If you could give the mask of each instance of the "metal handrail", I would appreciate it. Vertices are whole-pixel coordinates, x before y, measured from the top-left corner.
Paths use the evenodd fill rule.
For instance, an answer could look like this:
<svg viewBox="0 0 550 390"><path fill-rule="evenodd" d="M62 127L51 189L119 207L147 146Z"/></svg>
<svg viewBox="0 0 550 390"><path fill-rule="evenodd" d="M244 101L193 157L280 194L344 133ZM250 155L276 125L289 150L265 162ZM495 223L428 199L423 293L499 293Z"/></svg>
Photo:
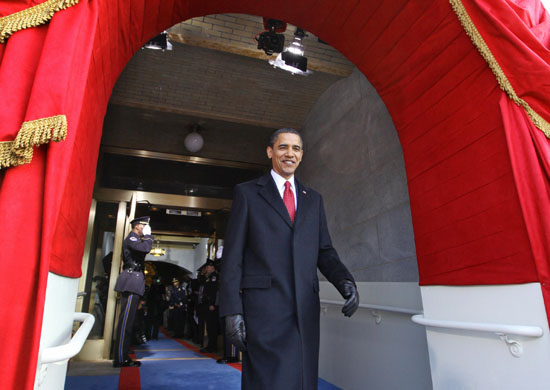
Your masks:
<svg viewBox="0 0 550 390"><path fill-rule="evenodd" d="M444 320L426 319L422 314L412 316L411 320L418 324L426 326L452 329L476 331L487 332L496 334L501 340L505 342L508 347L511 354L517 358L521 357L523 353L523 348L521 342L510 338L509 335L524 336L537 338L543 336L543 329L537 326L513 325L493 323L481 323Z"/></svg>
<svg viewBox="0 0 550 390"><path fill-rule="evenodd" d="M80 352L93 326L95 319L92 314L79 312L74 314L74 321L82 322L82 324L69 342L69 343L59 346L45 348L41 351L39 360L41 364L46 364L68 360Z"/></svg>
<svg viewBox="0 0 550 390"><path fill-rule="evenodd" d="M392 312L407 314L411 314L415 315L418 314L422 314L422 312L417 310L399 307L382 305L368 304L360 303L359 308ZM321 299L320 302L322 304L334 305L339 306L344 306L345 302L336 300L327 300Z"/></svg>
<svg viewBox="0 0 550 390"><path fill-rule="evenodd" d="M425 318L422 314L412 316L412 321L420 325L443 328L489 332L497 334L509 334L532 337L540 337L544 334L542 328L536 326L512 325L493 323L486 323L466 322L446 320L438 320Z"/></svg>

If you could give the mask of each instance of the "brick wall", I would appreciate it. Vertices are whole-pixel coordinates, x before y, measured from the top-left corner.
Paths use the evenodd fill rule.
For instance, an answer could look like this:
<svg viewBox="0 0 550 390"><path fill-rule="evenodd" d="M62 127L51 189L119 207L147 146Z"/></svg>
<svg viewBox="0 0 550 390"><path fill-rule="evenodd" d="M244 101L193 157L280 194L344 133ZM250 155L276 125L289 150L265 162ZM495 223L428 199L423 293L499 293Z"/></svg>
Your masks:
<svg viewBox="0 0 550 390"><path fill-rule="evenodd" d="M202 46L235 53L264 60L274 59L276 55L268 56L262 51L257 49L257 43L253 38L259 33L264 31L262 18L258 16L242 14L216 14L202 17L193 18L173 26L169 31L171 39L185 44ZM319 42L316 36L307 31L307 36L303 41L306 55L308 59L308 68L312 70L326 72L344 76L348 76L353 71L353 64L339 52L329 45ZM288 24L285 34L285 46L292 41L296 26Z"/></svg>
<svg viewBox="0 0 550 390"><path fill-rule="evenodd" d="M196 116L274 128L285 126L301 127L311 107L316 100L328 87L342 77L336 75L318 72L308 76L298 76L269 66L265 61L225 52L205 48L174 43L172 51L149 50L145 49L137 52L120 75L112 94L111 103L115 104ZM230 17L216 14L216 18L223 17Z"/></svg>

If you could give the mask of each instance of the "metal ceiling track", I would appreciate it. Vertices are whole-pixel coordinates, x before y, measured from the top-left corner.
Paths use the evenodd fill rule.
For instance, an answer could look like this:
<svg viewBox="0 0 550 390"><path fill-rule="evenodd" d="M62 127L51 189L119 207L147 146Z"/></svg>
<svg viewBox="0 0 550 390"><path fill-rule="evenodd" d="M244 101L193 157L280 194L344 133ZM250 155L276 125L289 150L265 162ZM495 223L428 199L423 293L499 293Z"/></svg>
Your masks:
<svg viewBox="0 0 550 390"><path fill-rule="evenodd" d="M132 149L109 146L101 146L101 152L106 153L120 155L124 155L145 158L174 161L195 164L245 169L263 169L267 165L225 160L214 159L198 157L149 151L145 150Z"/></svg>
<svg viewBox="0 0 550 390"><path fill-rule="evenodd" d="M96 188L92 197L98 201L107 202L118 202L122 201L129 202L134 194L137 203L146 201L153 205L158 205L178 207L205 210L230 210L232 201L228 199L213 198L179 195L150 192L104 188Z"/></svg>

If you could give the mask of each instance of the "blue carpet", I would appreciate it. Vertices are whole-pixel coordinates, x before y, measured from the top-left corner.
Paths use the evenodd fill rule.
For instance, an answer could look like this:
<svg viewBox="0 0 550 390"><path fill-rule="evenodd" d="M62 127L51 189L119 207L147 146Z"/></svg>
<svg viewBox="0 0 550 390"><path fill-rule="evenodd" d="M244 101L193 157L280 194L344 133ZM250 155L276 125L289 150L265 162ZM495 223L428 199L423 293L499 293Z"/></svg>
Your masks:
<svg viewBox="0 0 550 390"><path fill-rule="evenodd" d="M241 372L233 367L222 364L217 364L215 360L190 350L176 341L159 334L159 340L152 340L135 348L136 357L142 361L140 369L141 390L174 390L178 389L199 390L239 390L241 386ZM108 375L106 376L68 376L66 382L66 389L83 390L118 390L118 376ZM319 378L318 390L340 390L339 388Z"/></svg>
<svg viewBox="0 0 550 390"><path fill-rule="evenodd" d="M142 389L168 390L177 389L184 389L235 390L240 389L241 373L237 370L226 365L218 364L212 359L206 360L163 361L145 361L140 368L140 372Z"/></svg>
<svg viewBox="0 0 550 390"><path fill-rule="evenodd" d="M185 349L182 346L181 349L177 351L173 350L157 350L156 348L150 351L136 351L136 357L138 360L149 359L160 359L179 358L203 358L207 357L198 353Z"/></svg>
<svg viewBox="0 0 550 390"><path fill-rule="evenodd" d="M240 371L226 365L216 363L214 359L207 358L203 355L192 351L172 339L169 339L159 333L159 340L152 340L135 349L137 359L143 362L140 368L141 386L143 390L193 389L224 390L240 389L241 375ZM149 359L176 359L181 358L186 360L146 360Z"/></svg>
<svg viewBox="0 0 550 390"><path fill-rule="evenodd" d="M318 390L341 390L340 388L335 386L328 382L320 378L318 380Z"/></svg>
<svg viewBox="0 0 550 390"><path fill-rule="evenodd" d="M109 375L107 376L66 376L65 389L70 390L70 389L79 390L118 390L119 376L117 375Z"/></svg>

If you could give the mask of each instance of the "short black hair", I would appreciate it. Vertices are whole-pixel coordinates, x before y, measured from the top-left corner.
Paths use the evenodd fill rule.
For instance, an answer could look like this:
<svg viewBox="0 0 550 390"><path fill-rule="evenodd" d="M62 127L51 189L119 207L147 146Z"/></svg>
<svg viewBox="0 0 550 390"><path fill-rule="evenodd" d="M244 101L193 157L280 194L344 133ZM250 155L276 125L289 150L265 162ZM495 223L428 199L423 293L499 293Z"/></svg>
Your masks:
<svg viewBox="0 0 550 390"><path fill-rule="evenodd" d="M302 145L302 149L304 148L304 144L303 139L300 133L300 132L295 129L291 128L281 128L272 133L269 139L268 146L273 147L276 141L279 134L285 133L289 133L298 135L300 139Z"/></svg>

